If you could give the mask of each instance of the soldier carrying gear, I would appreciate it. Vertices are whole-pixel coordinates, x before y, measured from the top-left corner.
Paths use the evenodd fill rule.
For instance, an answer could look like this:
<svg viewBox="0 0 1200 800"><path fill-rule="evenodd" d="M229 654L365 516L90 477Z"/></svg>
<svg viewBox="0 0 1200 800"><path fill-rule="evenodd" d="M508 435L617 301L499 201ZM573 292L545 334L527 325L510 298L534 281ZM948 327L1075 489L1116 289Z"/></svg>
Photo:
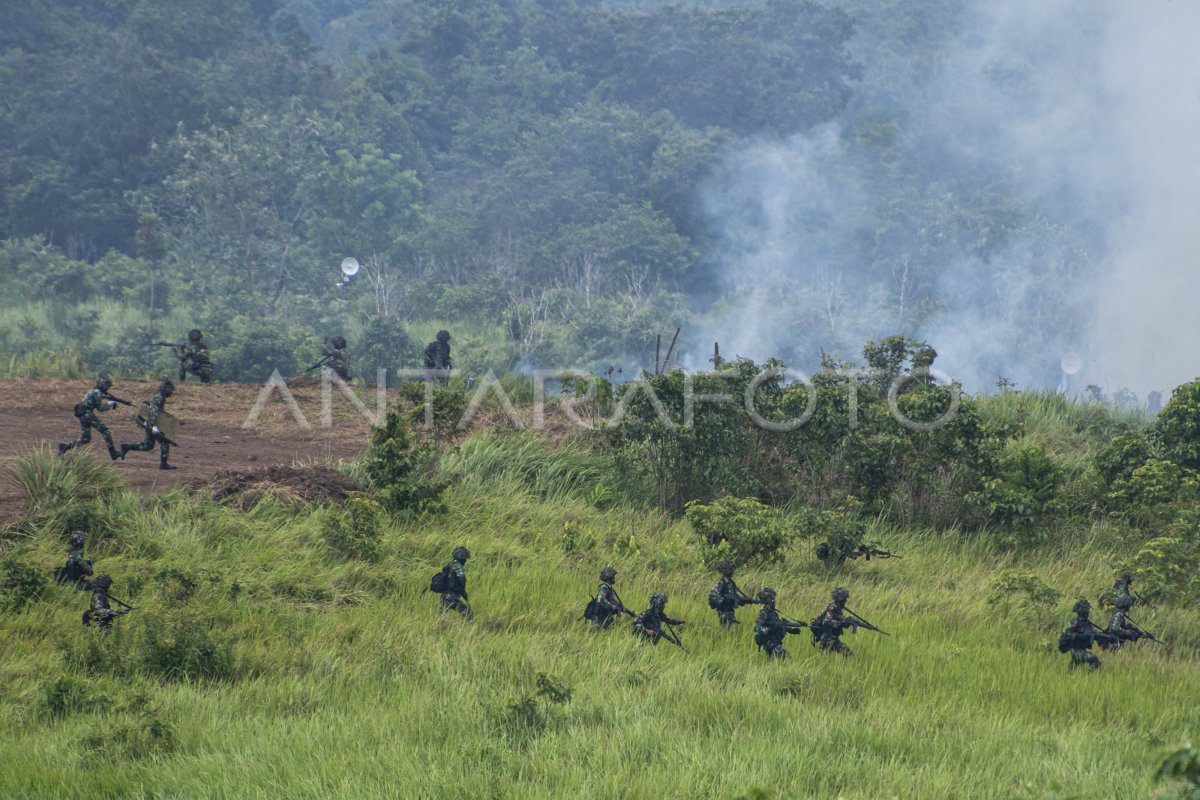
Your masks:
<svg viewBox="0 0 1200 800"><path fill-rule="evenodd" d="M189 373L197 375L202 383L209 383L213 375L213 367L206 344L203 339L202 332L198 329L192 329L187 334L188 344L171 344L172 350L176 358L180 361L178 378L180 382L185 382Z"/></svg>
<svg viewBox="0 0 1200 800"><path fill-rule="evenodd" d="M96 622L101 632L105 635L111 634L112 620L116 616L128 613L129 609L125 608L114 610L110 607L108 592L113 582L109 575L100 575L92 584L93 593L89 607L83 614L82 622L85 627L90 626L92 622Z"/></svg>
<svg viewBox="0 0 1200 800"><path fill-rule="evenodd" d="M435 341L429 343L424 350L424 365L426 369L443 370L452 370L452 363L450 345L451 336L447 330L441 330L436 333Z"/></svg>
<svg viewBox="0 0 1200 800"><path fill-rule="evenodd" d="M329 368L344 381L349 382L352 378L350 369L351 357L346 339L340 335L329 338L330 349L323 352L325 358L321 365Z"/></svg>
<svg viewBox="0 0 1200 800"><path fill-rule="evenodd" d="M174 385L170 380L164 379L161 383L157 394L149 401L144 422L145 437L141 443L133 444L122 443L118 457L123 460L128 453L134 451L150 451L157 441L160 448L160 470L173 470L177 468L168 464L171 443L162 433L157 425L159 415L164 411L166 401L174 393Z"/></svg>
<svg viewBox="0 0 1200 800"><path fill-rule="evenodd" d="M666 593L655 593L650 597L649 606L647 610L636 616L632 631L644 643L648 642L657 646L660 639L665 638L682 647L677 639L661 629L665 626L680 625L684 624L684 620L671 618L665 612L665 606L668 599Z"/></svg>
<svg viewBox="0 0 1200 800"><path fill-rule="evenodd" d="M607 566L599 572L600 584L595 597L590 603L584 615L590 622L591 629L598 630L610 627L619 614L624 613L632 617L634 613L625 608L623 604L612 585L617 573L613 567Z"/></svg>
<svg viewBox="0 0 1200 800"><path fill-rule="evenodd" d="M1107 650L1115 650L1120 648L1125 642L1137 640L1144 637L1145 633L1128 619L1129 613L1135 602L1133 597L1126 594L1117 597L1115 603L1116 609L1111 616L1106 632L1114 637L1114 639L1101 641L1101 647Z"/></svg>
<svg viewBox="0 0 1200 800"><path fill-rule="evenodd" d="M1061 653L1070 653L1071 657L1070 669L1085 663L1091 671L1101 667L1101 660L1090 649L1096 641L1116 641L1114 637L1096 627L1089 619L1091 605L1085 598L1075 602L1073 609L1076 616L1063 631L1060 637L1058 646Z"/></svg>
<svg viewBox="0 0 1200 800"><path fill-rule="evenodd" d="M458 612L468 619L472 619L473 613L468 603L469 598L467 593L466 578L464 566L470 556L469 549L459 546L452 551L452 560L443 569L444 580L440 598L440 609L443 613L448 610L453 610Z"/></svg>
<svg viewBox="0 0 1200 800"><path fill-rule="evenodd" d="M828 605L824 613L813 620L810 626L814 644L818 645L822 651L839 653L846 657L852 656L852 650L839 639L848 626L853 634L862 625L859 620L846 614L845 607L850 595L849 591L841 586L833 590L832 595L833 602Z"/></svg>
<svg viewBox="0 0 1200 800"><path fill-rule="evenodd" d="M799 633L806 625L785 619L777 611L775 606L776 594L772 588L764 588L758 595L758 600L763 606L756 617L754 626L755 642L766 654L769 658L787 658L787 652L782 643L785 635Z"/></svg>
<svg viewBox="0 0 1200 800"><path fill-rule="evenodd" d="M65 564L55 570L54 576L56 581L61 584L71 584L76 591L86 587L86 578L93 574L92 561L84 558L83 549L86 542L87 534L82 531L74 531L69 538L69 553Z"/></svg>
<svg viewBox="0 0 1200 800"><path fill-rule="evenodd" d="M80 436L72 442L58 444L58 452L60 456L75 447L91 442L91 429L95 428L103 438L107 446L111 460L116 460L119 456L115 448L110 431L96 416L97 412L102 412L116 408L118 401L107 394L114 384L107 374L101 374L95 383L95 387L87 392L80 403L75 406L74 412L79 421L81 429Z"/></svg>
<svg viewBox="0 0 1200 800"><path fill-rule="evenodd" d="M735 614L737 608L743 605L759 602L744 594L733 579L735 565L732 561L726 560L718 564L717 568L722 577L711 587L709 594L709 604L711 608L717 611L719 622L725 629L730 629L738 623Z"/></svg>

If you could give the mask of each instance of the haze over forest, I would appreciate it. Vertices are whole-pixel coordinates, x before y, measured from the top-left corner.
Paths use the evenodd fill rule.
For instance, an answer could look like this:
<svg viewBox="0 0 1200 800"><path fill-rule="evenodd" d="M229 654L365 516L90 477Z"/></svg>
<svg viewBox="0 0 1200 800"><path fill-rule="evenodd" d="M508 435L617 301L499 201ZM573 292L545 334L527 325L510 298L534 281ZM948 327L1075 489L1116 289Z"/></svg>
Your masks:
<svg viewBox="0 0 1200 800"><path fill-rule="evenodd" d="M1191 319L1197 246L1195 142L1200 141L1199 7L1193 4L908 2L560 3L405 0L212 0L175 8L152 2L43 3L16 1L0 36L0 349L18 357L39 351L74 352L88 369L149 371L168 356L143 345L198 325L211 339L221 378L252 380L302 366L326 334L347 333L364 376L413 352L439 326L453 330L461 367L650 365L655 335L683 327L681 364L700 368L718 339L726 356L777 357L803 370L816 369L822 352L853 359L867 339L903 332L936 346L939 370L980 392L1002 377L1024 388L1167 390L1193 376L1200 335ZM337 264L350 255L365 267L349 285L339 285ZM1082 371L1066 379L1059 364L1069 352L1080 356Z"/></svg>

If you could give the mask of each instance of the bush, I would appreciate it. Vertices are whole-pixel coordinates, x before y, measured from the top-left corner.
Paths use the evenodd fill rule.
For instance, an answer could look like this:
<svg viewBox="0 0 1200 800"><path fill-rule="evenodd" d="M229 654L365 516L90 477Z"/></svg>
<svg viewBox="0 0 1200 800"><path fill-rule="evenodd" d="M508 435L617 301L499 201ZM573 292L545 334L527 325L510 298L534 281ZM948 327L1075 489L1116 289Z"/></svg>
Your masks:
<svg viewBox="0 0 1200 800"><path fill-rule="evenodd" d="M688 504L684 515L706 547L706 563L713 564L730 557L740 566L754 561L777 562L783 559L783 549L791 542L791 536L780 513L752 498L725 497L708 504L693 502Z"/></svg>
<svg viewBox="0 0 1200 800"><path fill-rule="evenodd" d="M47 577L37 568L16 560L14 556L8 556L0 565L4 576L0 583L0 594L6 607L13 610L20 610L30 603L35 602L43 596L49 584Z"/></svg>
<svg viewBox="0 0 1200 800"><path fill-rule="evenodd" d="M431 447L417 444L415 436L399 408L388 411L383 427L372 427L371 443L361 462L363 472L371 484L376 499L383 508L392 513L407 511L425 512L441 510L441 495L446 485L432 476L434 454Z"/></svg>
<svg viewBox="0 0 1200 800"><path fill-rule="evenodd" d="M231 680L236 673L231 641L215 638L210 632L213 623L189 616L178 616L170 619L150 618L146 619L144 640L140 660L142 669L151 674L169 680L183 681L190 680Z"/></svg>
<svg viewBox="0 0 1200 800"><path fill-rule="evenodd" d="M987 517L1023 542L1028 543L1045 538L1044 523L1056 516L1064 507L1060 496L1063 471L1046 452L1042 445L1026 443L1013 447L999 459L998 476L984 480L982 488L971 496L971 500L984 511Z"/></svg>
<svg viewBox="0 0 1200 800"><path fill-rule="evenodd" d="M48 445L37 447L5 468L7 478L24 494L26 515L43 518L53 514L62 514L68 507L93 501L110 499L126 487L118 472L109 465L75 452L59 457Z"/></svg>
<svg viewBox="0 0 1200 800"><path fill-rule="evenodd" d="M93 693L89 681L70 674L61 674L42 686L42 701L46 712L52 717L65 717L75 713L84 713L108 708L112 702L106 695Z"/></svg>
<svg viewBox="0 0 1200 800"><path fill-rule="evenodd" d="M1151 430L1162 444L1164 457L1181 466L1200 471L1200 380L1178 386L1173 392L1171 398L1157 417Z"/></svg>
<svg viewBox="0 0 1200 800"><path fill-rule="evenodd" d="M359 495L351 498L346 504L346 510L332 512L325 520L322 527L322 536L327 545L335 552L346 558L356 558L373 562L378 559L381 533L380 516L382 510L379 505L368 497Z"/></svg>
<svg viewBox="0 0 1200 800"><path fill-rule="evenodd" d="M1055 607L1061 598L1061 593L1048 585L1034 573L1023 572L1016 569L1004 569L992 583L992 591L986 601L987 605L1000 611L1005 618L1015 613L1017 617L1031 618L1037 621L1043 630L1049 631L1057 624L1054 615Z"/></svg>

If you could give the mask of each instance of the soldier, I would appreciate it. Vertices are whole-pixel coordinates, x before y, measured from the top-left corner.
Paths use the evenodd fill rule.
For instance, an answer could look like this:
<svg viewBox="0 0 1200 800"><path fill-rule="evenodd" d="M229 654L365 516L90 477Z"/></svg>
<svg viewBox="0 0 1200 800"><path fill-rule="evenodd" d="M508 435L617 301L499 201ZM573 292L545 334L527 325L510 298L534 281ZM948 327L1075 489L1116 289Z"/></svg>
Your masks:
<svg viewBox="0 0 1200 800"><path fill-rule="evenodd" d="M177 468L167 463L170 451L170 443L163 435L157 426L158 416L164 409L166 400L174 393L174 384L168 379L164 379L161 383L157 394L151 399L144 424L145 437L141 443L135 444L122 444L119 456L123 461L128 452L135 451L150 451L157 441L160 448L160 470L173 470Z"/></svg>
<svg viewBox="0 0 1200 800"><path fill-rule="evenodd" d="M472 619L473 613L468 603L469 599L466 586L465 564L470 556L468 548L459 546L452 551L452 560L442 569L446 576L445 587L441 594L440 609L443 613L448 610L453 610L458 612L468 619Z"/></svg>
<svg viewBox="0 0 1200 800"><path fill-rule="evenodd" d="M722 577L714 584L709 593L709 606L717 611L719 622L725 629L730 629L738 623L735 615L736 609L742 605L749 604L756 602L741 591L734 580L735 564L731 561L727 560L718 564L718 570Z"/></svg>
<svg viewBox="0 0 1200 800"><path fill-rule="evenodd" d="M633 615L624 606L612 585L616 576L616 570L610 566L602 569L599 574L600 584L595 599L595 614L589 619L592 630L604 629L611 626L617 616L621 613L626 613Z"/></svg>
<svg viewBox="0 0 1200 800"><path fill-rule="evenodd" d="M1131 575L1127 574L1123 574L1116 579L1111 589L1103 593L1099 598L1101 607L1115 605L1116 600L1124 596L1133 597L1132 587L1131 589L1133 579Z"/></svg>
<svg viewBox="0 0 1200 800"><path fill-rule="evenodd" d="M1115 602L1116 609L1111 616L1106 632L1115 638L1111 640L1103 640L1100 646L1107 650L1118 650L1126 641L1136 641L1144 636L1143 632L1128 621L1128 613L1134 604L1134 598L1126 594L1118 597Z"/></svg>
<svg viewBox="0 0 1200 800"><path fill-rule="evenodd" d="M1091 605L1087 600L1081 599L1074 605L1073 610L1076 615L1060 635L1059 646L1060 652L1071 654L1070 670L1081 664L1086 664L1091 671L1101 667L1101 661L1094 653L1090 652L1093 643L1098 639L1102 641L1113 641L1113 637L1097 628L1089 619Z"/></svg>
<svg viewBox="0 0 1200 800"><path fill-rule="evenodd" d="M91 439L91 429L95 428L104 439L111 459L115 460L119 457L114 445L110 431L97 417L96 413L116 408L117 402L106 394L114 386L112 381L107 374L101 374L97 380L94 388L87 392L80 403L75 406L75 415L79 421L82 433L75 441L58 444L58 452L60 456L72 448L89 443Z"/></svg>
<svg viewBox="0 0 1200 800"><path fill-rule="evenodd" d="M758 595L758 600L763 606L756 617L754 626L755 642L766 654L769 658L787 658L787 652L782 644L784 637L788 634L800 633L804 626L782 618L775 609L776 594L772 588L764 588Z"/></svg>
<svg viewBox="0 0 1200 800"><path fill-rule="evenodd" d="M55 571L55 580L61 584L71 584L74 589L79 590L86 587L86 577L93 575L92 561L84 558L83 549L86 542L87 534L82 531L74 531L69 538L69 553L65 564Z"/></svg>
<svg viewBox="0 0 1200 800"><path fill-rule="evenodd" d="M811 627L813 639L823 651L839 653L846 657L852 656L852 650L839 639L847 626L855 634L860 624L855 618L846 616L845 607L850 595L848 590L840 586L832 591L832 602L827 607L824 613L816 619Z"/></svg>
<svg viewBox="0 0 1200 800"><path fill-rule="evenodd" d="M424 364L426 369L445 370L452 370L452 363L450 345L451 336L447 330L441 330L436 333L435 341L429 343L424 350Z"/></svg>
<svg viewBox="0 0 1200 800"><path fill-rule="evenodd" d="M663 625L682 625L685 621L681 619L675 619L666 615L665 608L668 599L666 593L656 593L651 596L647 610L636 616L633 631L643 643L648 642L657 646L660 639L670 636L661 629Z"/></svg>
<svg viewBox="0 0 1200 800"><path fill-rule="evenodd" d="M94 620L97 624L102 634L107 635L111 634L112 620L116 616L128 613L129 609L125 608L116 610L110 609L108 591L114 581L107 575L100 575L92 585L93 592L89 608L83 614L82 621L84 626L90 626Z"/></svg>
<svg viewBox="0 0 1200 800"><path fill-rule="evenodd" d="M172 348L175 355L180 361L178 380L185 383L188 373L197 375L202 383L209 383L213 375L213 366L209 355L207 346L199 329L193 329L188 332L188 345L176 345Z"/></svg>
<svg viewBox="0 0 1200 800"><path fill-rule="evenodd" d="M331 348L323 352L325 359L323 365L329 368L344 381L349 382L351 378L350 366L351 358L346 339L341 336L335 336L328 340Z"/></svg>

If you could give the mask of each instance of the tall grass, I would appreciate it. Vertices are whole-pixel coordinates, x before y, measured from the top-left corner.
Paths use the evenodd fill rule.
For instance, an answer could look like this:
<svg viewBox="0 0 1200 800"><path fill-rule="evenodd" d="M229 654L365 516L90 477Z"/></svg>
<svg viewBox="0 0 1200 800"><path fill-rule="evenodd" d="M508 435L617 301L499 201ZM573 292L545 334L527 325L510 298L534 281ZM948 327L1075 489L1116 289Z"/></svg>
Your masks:
<svg viewBox="0 0 1200 800"><path fill-rule="evenodd" d="M16 459L14 463L5 467L5 479L20 492L24 500L24 515L27 520L40 520L69 514L74 507L111 500L126 486L119 473L110 466L75 451L61 457L56 454L49 445L42 444Z"/></svg>
<svg viewBox="0 0 1200 800"><path fill-rule="evenodd" d="M979 396L978 400L980 413L986 418L1003 425L1038 442L1059 453L1065 453L1104 443L1119 433L1146 427L1153 419L1142 410L1085 400L1045 390L1029 392L1009 392L994 396Z"/></svg>

